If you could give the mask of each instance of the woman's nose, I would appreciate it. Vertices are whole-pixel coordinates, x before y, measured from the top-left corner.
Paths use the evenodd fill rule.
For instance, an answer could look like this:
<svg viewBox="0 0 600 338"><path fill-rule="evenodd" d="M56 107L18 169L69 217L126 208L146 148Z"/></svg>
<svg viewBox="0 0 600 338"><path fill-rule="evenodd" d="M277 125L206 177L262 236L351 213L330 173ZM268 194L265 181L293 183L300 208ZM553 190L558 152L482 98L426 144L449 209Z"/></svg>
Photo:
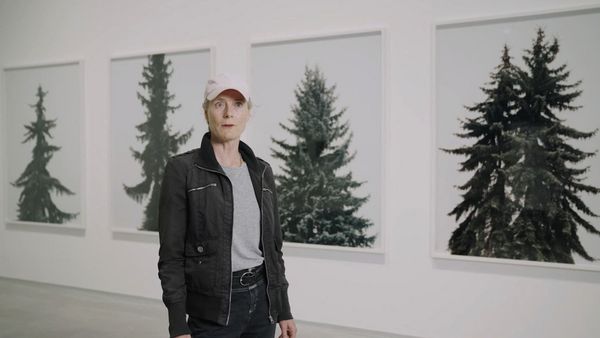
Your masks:
<svg viewBox="0 0 600 338"><path fill-rule="evenodd" d="M224 104L223 113L225 117L226 117L230 116L231 108L230 110L229 104Z"/></svg>

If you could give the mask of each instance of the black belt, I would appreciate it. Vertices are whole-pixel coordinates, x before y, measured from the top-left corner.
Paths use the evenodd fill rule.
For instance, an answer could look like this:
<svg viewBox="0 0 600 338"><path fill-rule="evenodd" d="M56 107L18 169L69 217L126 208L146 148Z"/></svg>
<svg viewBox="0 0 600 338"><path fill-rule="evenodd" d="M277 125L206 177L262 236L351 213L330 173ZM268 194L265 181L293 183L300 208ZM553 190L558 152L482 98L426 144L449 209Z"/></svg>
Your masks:
<svg viewBox="0 0 600 338"><path fill-rule="evenodd" d="M247 288L254 285L265 277L264 270L264 266L262 263L261 265L247 269L237 271L233 272L232 277L232 288L234 289L243 288Z"/></svg>

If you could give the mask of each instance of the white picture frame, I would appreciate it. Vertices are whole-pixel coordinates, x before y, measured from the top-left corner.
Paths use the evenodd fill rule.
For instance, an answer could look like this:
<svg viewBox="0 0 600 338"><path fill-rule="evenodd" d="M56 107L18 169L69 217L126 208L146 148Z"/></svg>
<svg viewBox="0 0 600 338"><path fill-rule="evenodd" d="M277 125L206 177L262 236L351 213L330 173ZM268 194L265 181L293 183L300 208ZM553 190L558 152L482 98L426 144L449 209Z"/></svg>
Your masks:
<svg viewBox="0 0 600 338"><path fill-rule="evenodd" d="M86 124L84 94L84 61L80 58L7 66L3 67L2 93L4 97L3 102L3 131L5 147L2 152L2 161L6 163L3 187L5 221L7 228L16 230L52 233L82 236L85 232L86 215L85 198L86 177L85 164L85 136ZM50 175L71 191L73 195L51 193L52 200L61 211L78 214L74 219L60 223L38 222L18 219L17 205L20 194L19 189L11 184L18 178L32 158L33 140L23 144L25 130L24 125L29 124L36 119L35 108L31 107L39 98L37 91L39 85L46 94L44 95L45 120L56 120L56 126L50 129L50 137L46 136L48 143L60 147L53 155L46 167Z"/></svg>
<svg viewBox="0 0 600 338"><path fill-rule="evenodd" d="M254 104L253 115L244 136L258 155L270 163L276 175L281 173L279 160L274 159L270 150L273 144L269 138L284 139L289 143L295 143L277 124L282 123L290 125L288 120L292 115L290 106L296 103L294 91L304 76L305 66L312 67L317 66L325 78L327 87L336 85L335 94L338 98L335 104L337 112L340 108L347 108L343 118L349 122L352 132L351 153L356 150L356 157L348 166L357 181L367 182L353 193L357 196L370 195L369 201L361 207L359 214L373 221L373 227L367 230L367 234L377 236L371 247L350 247L331 245L299 243L286 241L284 248L286 254L367 262L382 262L385 250L384 189L387 146L386 142L388 130L386 122L388 111L385 98L386 78L387 47L385 30L380 26L367 28L289 36L272 36L253 39L251 43L249 75ZM371 172L366 168L370 165Z"/></svg>
<svg viewBox="0 0 600 338"><path fill-rule="evenodd" d="M452 186L463 184L472 174L457 174L458 164L464 157L444 153L440 148L449 149L472 143L474 140L460 141L450 134L460 132L458 118L467 116L462 105L471 105L483 101L484 95L480 88L490 81L489 76L500 62L502 48L505 43L509 46L513 63L522 66L523 49L530 48L538 27L544 28L547 39L557 36L561 47L559 57L552 65L567 64L567 68L571 73L567 81L571 83L581 80L583 93L574 103L583 106L580 110L562 115L570 126L583 131L590 131L600 126L600 121L596 112L600 106L600 102L593 93L597 93L600 87L600 68L583 59L587 58L600 57L600 42L596 39L585 39L600 30L600 8L585 6L565 10L530 13L514 16L502 16L435 23L433 30L433 68L432 95L434 99L432 109L432 145L432 204L430 251L433 259L455 260L580 270L600 271L600 261L587 262L573 252L574 264L456 255L449 253L447 243L456 222L446 214L460 201L460 191ZM583 245L591 256L600 259L600 237L586 233L580 226L578 230ZM585 184L597 185L600 180L600 158L596 157L586 160L583 166L589 165L591 169ZM582 196L585 203L596 213L600 213L600 196ZM577 145L585 151L594 151L594 142L598 143L598 135L591 140ZM600 229L598 219L589 219L596 228ZM589 42L585 46L577 45L581 41ZM456 80L449 84L450 79Z"/></svg>
<svg viewBox="0 0 600 338"><path fill-rule="evenodd" d="M139 151L143 150L143 144L136 140L137 131L134 126L145 121L144 108L137 97L137 92L147 94L138 84L142 79L142 68L148 64L148 55L166 54L164 59L172 62L170 68L173 72L169 80L169 93L176 95L171 103L176 105L181 104L181 108L168 114L167 123L172 126L172 132L184 132L193 127L192 135L186 144L181 146L177 154L199 147L203 135L208 129L204 119L202 107L204 87L208 78L214 75L214 47L204 45L179 48L161 49L123 53L110 57L110 98L111 103L109 147L110 151L110 215L113 237L115 239L158 243L158 231L139 230L143 217L143 209L148 199L139 204L124 193L123 184L134 185L141 181L141 166L132 158L130 147Z"/></svg>

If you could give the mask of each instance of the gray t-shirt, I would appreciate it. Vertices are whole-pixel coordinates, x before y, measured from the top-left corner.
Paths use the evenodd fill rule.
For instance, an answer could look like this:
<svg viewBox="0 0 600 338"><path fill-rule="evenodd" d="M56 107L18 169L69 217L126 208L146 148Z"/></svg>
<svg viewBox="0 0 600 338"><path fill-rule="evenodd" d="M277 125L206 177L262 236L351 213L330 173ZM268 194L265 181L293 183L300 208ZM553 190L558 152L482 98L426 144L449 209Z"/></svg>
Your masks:
<svg viewBox="0 0 600 338"><path fill-rule="evenodd" d="M240 167L222 167L232 184L233 188L234 211L233 224L232 253L232 271L236 271L256 266L262 264L263 260L263 255L259 248L260 238L260 209L253 188L246 162Z"/></svg>

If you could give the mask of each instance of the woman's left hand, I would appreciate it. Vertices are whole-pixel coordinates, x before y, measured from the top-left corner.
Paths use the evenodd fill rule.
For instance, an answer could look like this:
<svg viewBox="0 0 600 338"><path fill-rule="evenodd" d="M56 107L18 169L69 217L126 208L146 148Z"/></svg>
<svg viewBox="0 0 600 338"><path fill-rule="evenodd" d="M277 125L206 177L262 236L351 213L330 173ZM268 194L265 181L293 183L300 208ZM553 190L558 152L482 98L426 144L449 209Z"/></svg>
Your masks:
<svg viewBox="0 0 600 338"><path fill-rule="evenodd" d="M283 320L279 322L279 325L281 330L281 334L278 338L296 338L297 330L295 323L293 319L289 320Z"/></svg>

